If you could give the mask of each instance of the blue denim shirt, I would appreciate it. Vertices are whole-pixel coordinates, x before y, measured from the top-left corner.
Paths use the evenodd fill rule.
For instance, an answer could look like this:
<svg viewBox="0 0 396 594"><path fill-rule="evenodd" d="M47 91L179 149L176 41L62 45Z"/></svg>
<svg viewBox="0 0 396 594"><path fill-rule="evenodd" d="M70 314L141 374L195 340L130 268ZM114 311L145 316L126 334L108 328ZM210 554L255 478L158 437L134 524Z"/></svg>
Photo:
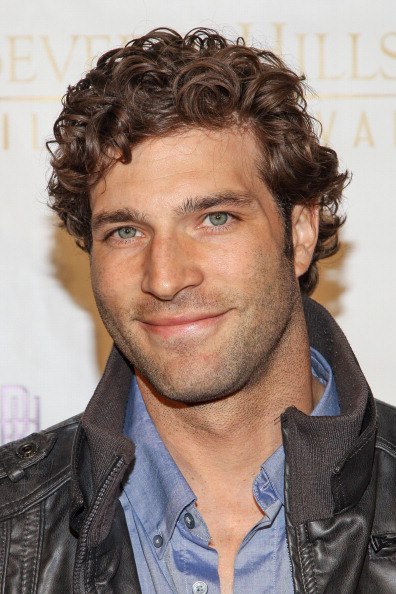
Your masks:
<svg viewBox="0 0 396 594"><path fill-rule="evenodd" d="M136 461L132 472L124 487L120 500L124 510L134 552L140 582L143 594L207 594L220 594L217 551L209 545L210 537L206 524L195 505L196 497L176 465L161 439L147 411L134 377L127 406L124 432L136 444ZM253 483L253 492L257 503L266 514L246 535L236 556L234 574L234 594L287 594L293 592L291 569L287 546L284 507L284 451L281 445L262 465ZM312 413L316 416L339 415L338 397L331 369L323 357L311 348L311 371L326 387L322 397Z"/></svg>

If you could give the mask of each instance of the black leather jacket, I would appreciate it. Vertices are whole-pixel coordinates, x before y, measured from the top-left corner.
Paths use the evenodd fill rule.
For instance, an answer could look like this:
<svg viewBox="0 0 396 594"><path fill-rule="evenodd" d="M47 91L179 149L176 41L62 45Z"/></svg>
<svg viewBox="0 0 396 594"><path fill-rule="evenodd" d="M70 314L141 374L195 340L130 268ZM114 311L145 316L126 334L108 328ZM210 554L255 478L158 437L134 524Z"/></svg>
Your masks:
<svg viewBox="0 0 396 594"><path fill-rule="evenodd" d="M2 447L0 451L0 592L7 594L115 593L120 594L141 593L135 563L123 511L118 500L121 480L133 469L133 444L122 435L123 417L132 370L117 349L113 349L103 377L83 416L72 419L48 430ZM333 368L340 401L341 417L308 417L291 407L281 417L285 457L285 487L288 542L295 592L309 594L396 593L396 410L383 403L375 403L348 343L332 318L318 305L307 298L304 303L311 344L323 354Z"/></svg>

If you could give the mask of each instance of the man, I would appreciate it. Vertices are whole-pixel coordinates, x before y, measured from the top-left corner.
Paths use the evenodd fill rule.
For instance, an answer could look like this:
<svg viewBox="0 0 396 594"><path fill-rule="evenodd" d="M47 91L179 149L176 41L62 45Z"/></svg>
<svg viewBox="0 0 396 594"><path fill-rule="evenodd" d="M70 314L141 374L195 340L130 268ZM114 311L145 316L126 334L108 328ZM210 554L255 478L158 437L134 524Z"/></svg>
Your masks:
<svg viewBox="0 0 396 594"><path fill-rule="evenodd" d="M122 48L106 53L79 83L68 90L51 145L53 173L49 185L52 207L90 258L93 289L101 316L115 344L101 382L83 416L1 449L2 573L3 592L148 593L309 593L396 592L396 538L394 409L375 402L346 340L329 313L307 297L317 282L316 261L337 251L337 232L343 220L336 214L348 174L339 172L336 153L320 144L304 101L302 80L271 53L228 41L213 31L195 30L183 38L171 30L156 30Z"/></svg>

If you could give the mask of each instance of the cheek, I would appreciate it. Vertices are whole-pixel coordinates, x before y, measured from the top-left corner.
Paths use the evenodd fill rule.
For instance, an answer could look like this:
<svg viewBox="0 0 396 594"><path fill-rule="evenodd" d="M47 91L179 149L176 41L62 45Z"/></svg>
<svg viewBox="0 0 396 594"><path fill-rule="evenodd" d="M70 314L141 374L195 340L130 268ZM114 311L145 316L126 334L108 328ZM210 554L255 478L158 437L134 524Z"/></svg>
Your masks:
<svg viewBox="0 0 396 594"><path fill-rule="evenodd" d="M122 296L124 292L123 288L126 283L127 276L123 267L120 263L105 257L93 254L91 260L91 282L93 291L97 299L99 298L103 303L113 303L118 301Z"/></svg>
<svg viewBox="0 0 396 594"><path fill-rule="evenodd" d="M237 240L224 242L224 245L219 244L215 246L210 246L204 258L203 267L208 274L214 274L232 279L240 279L249 277L257 256L258 247L252 242L250 238L242 238Z"/></svg>
<svg viewBox="0 0 396 594"><path fill-rule="evenodd" d="M90 268L91 282L93 290L95 294L102 293L104 288L109 284L109 268L105 266L103 261L104 260L92 253L91 256Z"/></svg>
<svg viewBox="0 0 396 594"><path fill-rule="evenodd" d="M262 275L276 267L277 254L274 246L269 246L262 242L251 240L237 245L233 245L229 251L225 254L223 262L224 268L232 278L238 278L243 282L251 283L257 280L257 276L262 277Z"/></svg>

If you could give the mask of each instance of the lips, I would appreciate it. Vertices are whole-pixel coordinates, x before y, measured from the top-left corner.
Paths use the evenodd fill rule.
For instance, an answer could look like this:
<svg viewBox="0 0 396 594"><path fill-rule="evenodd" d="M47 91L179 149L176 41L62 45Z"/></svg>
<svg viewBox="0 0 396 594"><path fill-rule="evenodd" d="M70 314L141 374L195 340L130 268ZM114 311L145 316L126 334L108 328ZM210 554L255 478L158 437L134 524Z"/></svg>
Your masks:
<svg viewBox="0 0 396 594"><path fill-rule="evenodd" d="M215 314L206 313L189 315L158 317L154 319L139 321L143 328L149 333L156 334L164 338L168 338L185 335L197 335L213 328L222 321L227 312Z"/></svg>

